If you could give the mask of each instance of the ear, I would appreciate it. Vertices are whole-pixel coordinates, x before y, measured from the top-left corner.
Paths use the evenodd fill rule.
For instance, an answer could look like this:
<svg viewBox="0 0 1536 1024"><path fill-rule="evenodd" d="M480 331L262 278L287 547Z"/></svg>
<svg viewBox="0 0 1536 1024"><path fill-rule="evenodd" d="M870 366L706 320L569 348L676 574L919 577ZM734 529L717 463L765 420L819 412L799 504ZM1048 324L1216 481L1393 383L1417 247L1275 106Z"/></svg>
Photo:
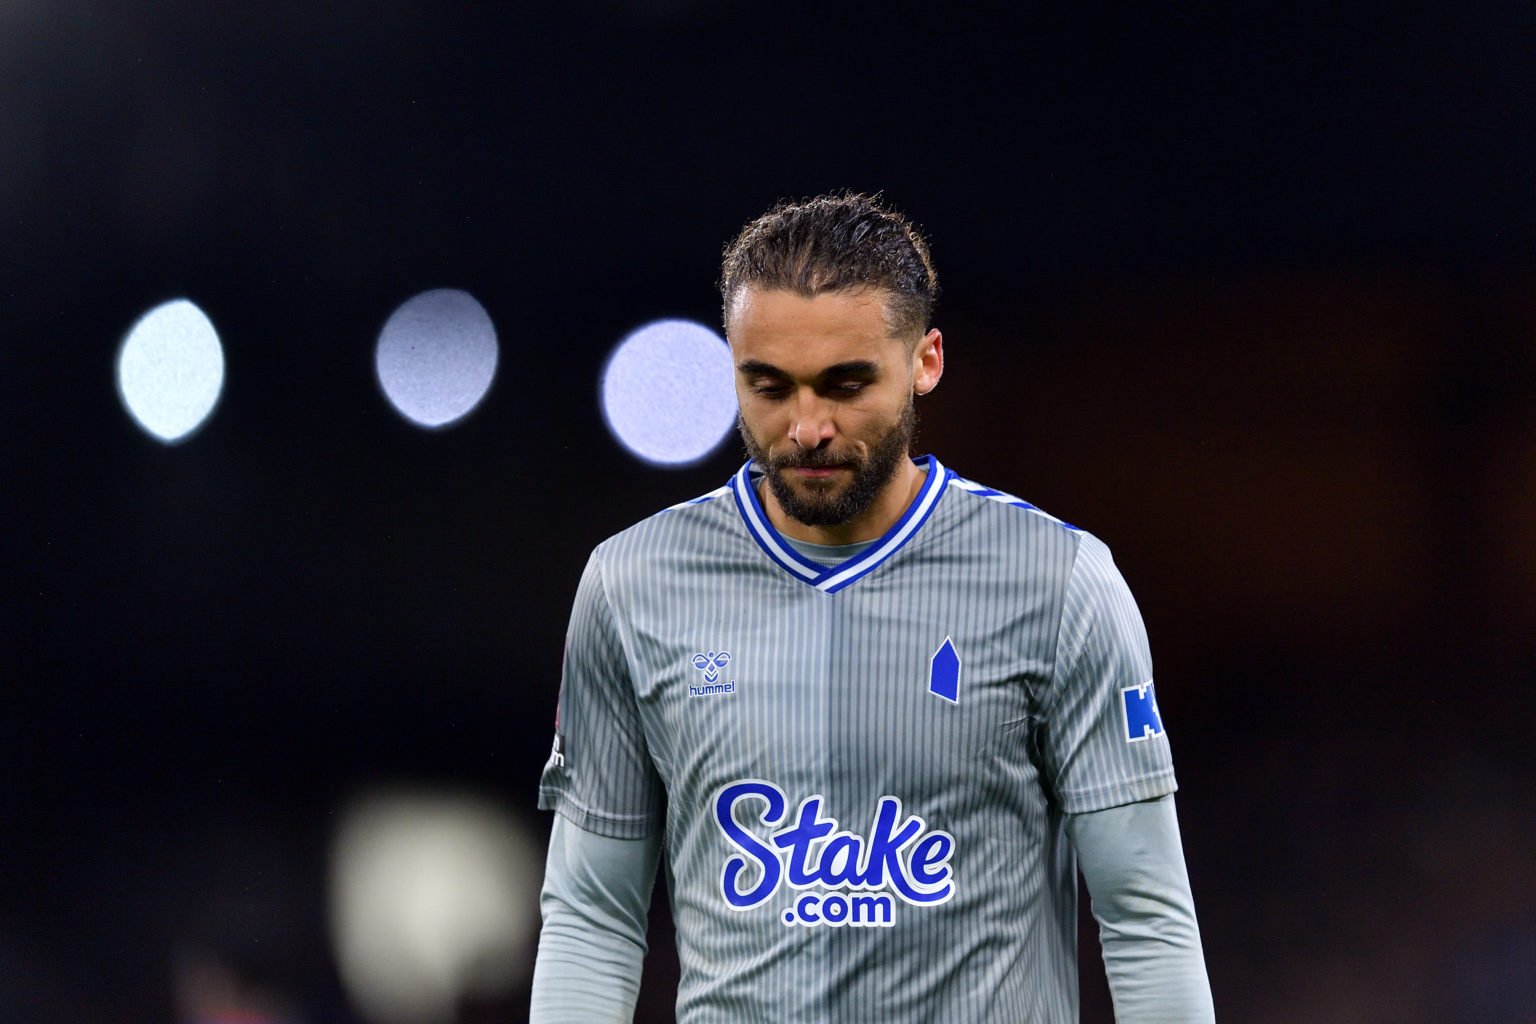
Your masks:
<svg viewBox="0 0 1536 1024"><path fill-rule="evenodd" d="M944 362L943 358L942 335L938 329L930 329L915 347L912 356L913 390L918 395L926 395L934 389L942 376Z"/></svg>

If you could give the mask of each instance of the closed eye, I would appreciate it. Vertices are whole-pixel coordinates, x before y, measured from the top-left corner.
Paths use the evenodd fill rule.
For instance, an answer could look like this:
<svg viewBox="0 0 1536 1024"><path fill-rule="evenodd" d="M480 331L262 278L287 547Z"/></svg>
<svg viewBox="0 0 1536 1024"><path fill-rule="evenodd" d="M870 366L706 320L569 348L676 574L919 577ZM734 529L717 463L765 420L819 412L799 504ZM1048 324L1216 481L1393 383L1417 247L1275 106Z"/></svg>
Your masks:
<svg viewBox="0 0 1536 1024"><path fill-rule="evenodd" d="M820 395L835 398L851 398L859 396L868 387L879 380L882 371L878 363L867 360L850 360L826 367L808 381ZM755 360L747 360L737 365L737 370L753 395L769 401L778 401L787 398L798 385L790 375L776 366Z"/></svg>

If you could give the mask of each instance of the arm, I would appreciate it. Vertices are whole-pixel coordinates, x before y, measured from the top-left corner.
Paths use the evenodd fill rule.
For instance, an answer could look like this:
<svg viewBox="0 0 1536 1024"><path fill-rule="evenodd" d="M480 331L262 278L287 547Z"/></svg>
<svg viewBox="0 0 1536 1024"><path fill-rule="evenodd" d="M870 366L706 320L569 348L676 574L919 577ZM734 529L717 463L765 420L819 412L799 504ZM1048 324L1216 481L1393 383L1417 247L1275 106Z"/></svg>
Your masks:
<svg viewBox="0 0 1536 1024"><path fill-rule="evenodd" d="M1067 829L1092 898L1092 910L1099 923L1104 960L1117 1020L1126 1024L1213 1022L1214 1013L1172 795L1155 799L1068 816Z"/></svg>
<svg viewBox="0 0 1536 1024"><path fill-rule="evenodd" d="M1213 1013L1172 799L1176 786L1169 743L1156 697L1146 631L1133 597L1102 541L1083 533L1064 597L1052 690L1042 705L1042 753L1047 786L1066 814L1067 829L1092 898L1117 1017L1124 1024L1182 1024L1212 1021Z"/></svg>
<svg viewBox="0 0 1536 1024"><path fill-rule="evenodd" d="M661 845L664 788L651 757L635 698L617 616L605 588L601 556L595 551L580 582L568 632L556 726L556 740L540 780L539 807L556 811L541 902L544 922L535 967L531 1020L538 1024L606 1024L632 1019L645 947L646 915Z"/></svg>
<svg viewBox="0 0 1536 1024"><path fill-rule="evenodd" d="M545 878L540 900L543 923L534 973L530 1024L613 1024L632 1020L646 946L646 918L659 855L660 838L618 839L587 832L557 813L551 835Z"/></svg>

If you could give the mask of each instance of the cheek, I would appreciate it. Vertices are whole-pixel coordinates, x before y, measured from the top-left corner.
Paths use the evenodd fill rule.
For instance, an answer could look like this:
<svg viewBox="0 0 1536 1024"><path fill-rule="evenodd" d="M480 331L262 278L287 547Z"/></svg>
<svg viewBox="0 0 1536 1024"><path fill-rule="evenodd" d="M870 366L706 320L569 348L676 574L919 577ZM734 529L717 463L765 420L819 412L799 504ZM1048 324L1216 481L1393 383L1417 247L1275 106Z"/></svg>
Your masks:
<svg viewBox="0 0 1536 1024"><path fill-rule="evenodd" d="M777 407L754 401L748 396L743 396L739 406L740 421L749 434L761 442L767 442L786 432L785 417Z"/></svg>
<svg viewBox="0 0 1536 1024"><path fill-rule="evenodd" d="M900 417L902 403L882 395L878 400L873 400L852 404L840 412L839 425L844 433L865 439L877 439L887 433Z"/></svg>

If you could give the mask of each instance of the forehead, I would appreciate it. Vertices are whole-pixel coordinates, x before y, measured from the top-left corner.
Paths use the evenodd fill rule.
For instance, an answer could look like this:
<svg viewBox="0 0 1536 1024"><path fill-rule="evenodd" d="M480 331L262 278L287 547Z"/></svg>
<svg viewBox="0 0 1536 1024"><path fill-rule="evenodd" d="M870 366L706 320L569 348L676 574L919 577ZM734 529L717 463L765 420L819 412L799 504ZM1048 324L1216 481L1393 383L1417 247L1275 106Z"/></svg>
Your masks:
<svg viewBox="0 0 1536 1024"><path fill-rule="evenodd" d="M899 356L904 349L900 340L892 336L886 316L886 293L879 289L827 292L808 298L786 290L745 288L734 298L727 324L728 337L737 363L749 360L769 363L786 370L812 372L826 366L857 360L879 362Z"/></svg>

